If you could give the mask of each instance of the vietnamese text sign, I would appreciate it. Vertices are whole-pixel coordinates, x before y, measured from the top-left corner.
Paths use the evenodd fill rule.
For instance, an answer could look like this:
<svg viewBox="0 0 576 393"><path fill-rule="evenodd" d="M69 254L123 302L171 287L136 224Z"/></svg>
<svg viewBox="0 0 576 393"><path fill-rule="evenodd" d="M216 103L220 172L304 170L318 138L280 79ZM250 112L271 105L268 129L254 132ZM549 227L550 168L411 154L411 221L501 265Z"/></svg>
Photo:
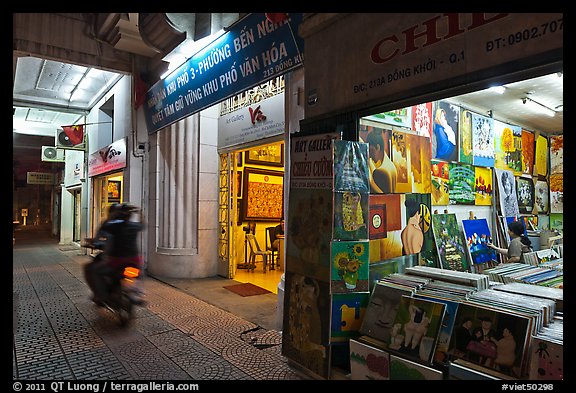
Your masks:
<svg viewBox="0 0 576 393"><path fill-rule="evenodd" d="M127 164L126 149L126 141L124 138L114 142L106 147L99 150L91 154L88 159L88 176L93 176L119 169L125 168Z"/></svg>
<svg viewBox="0 0 576 393"><path fill-rule="evenodd" d="M291 141L290 166L290 188L296 188L327 189L332 190L333 186L333 140L341 138L338 133L329 133L309 136L293 137Z"/></svg>
<svg viewBox="0 0 576 393"><path fill-rule="evenodd" d="M288 14L287 21L276 23L269 22L264 13L253 13L232 26L230 30L192 57L163 80L159 81L147 92L144 106L148 132L153 133L173 123L245 90L271 79L301 65L302 60L303 40L298 37L297 33L302 17L302 13Z"/></svg>
<svg viewBox="0 0 576 393"><path fill-rule="evenodd" d="M344 18L313 35L306 38L305 43L307 52L305 74L307 101L306 118L349 108L394 102L400 97L406 99L409 94L419 89L418 94L435 93L455 83L456 78L466 78L466 83L477 82L495 76L562 60L563 36L563 14L557 13L405 13L401 14L369 13L350 13Z"/></svg>
<svg viewBox="0 0 576 393"><path fill-rule="evenodd" d="M54 183L54 174L52 173L38 172L27 172L27 184L36 184L53 185Z"/></svg>

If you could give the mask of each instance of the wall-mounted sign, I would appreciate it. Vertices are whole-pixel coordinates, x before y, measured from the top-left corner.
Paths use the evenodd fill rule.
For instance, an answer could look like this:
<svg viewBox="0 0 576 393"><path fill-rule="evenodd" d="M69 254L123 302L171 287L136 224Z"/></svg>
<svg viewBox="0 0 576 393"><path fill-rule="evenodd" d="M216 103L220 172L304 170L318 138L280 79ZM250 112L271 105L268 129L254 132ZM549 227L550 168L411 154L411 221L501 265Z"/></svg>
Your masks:
<svg viewBox="0 0 576 393"><path fill-rule="evenodd" d="M91 154L88 159L88 176L90 177L115 170L125 168L127 163L126 152L126 142L124 138L114 142L106 147Z"/></svg>
<svg viewBox="0 0 576 393"><path fill-rule="evenodd" d="M284 133L285 123L284 94L281 93L218 118L218 148L224 148L258 140Z"/></svg>
<svg viewBox="0 0 576 393"><path fill-rule="evenodd" d="M53 185L54 183L54 174L52 173L36 172L27 172L27 184L36 184Z"/></svg>
<svg viewBox="0 0 576 393"><path fill-rule="evenodd" d="M236 94L287 72L301 65L303 52L303 41L298 35L298 27L302 18L302 13L290 13L285 21L271 22L264 13L252 13L233 25L228 31L192 57L163 80L158 81L147 93L144 106L148 132L153 133L171 124Z"/></svg>

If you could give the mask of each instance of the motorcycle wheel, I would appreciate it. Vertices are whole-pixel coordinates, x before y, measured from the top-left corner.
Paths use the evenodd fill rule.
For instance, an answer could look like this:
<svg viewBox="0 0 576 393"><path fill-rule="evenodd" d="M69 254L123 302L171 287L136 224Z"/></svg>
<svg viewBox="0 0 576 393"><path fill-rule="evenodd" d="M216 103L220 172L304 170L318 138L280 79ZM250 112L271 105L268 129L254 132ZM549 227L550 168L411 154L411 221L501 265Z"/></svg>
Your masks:
<svg viewBox="0 0 576 393"><path fill-rule="evenodd" d="M118 310L117 310L119 317L121 326L125 326L129 325L132 319L133 315L133 303L128 294L122 293L119 300Z"/></svg>

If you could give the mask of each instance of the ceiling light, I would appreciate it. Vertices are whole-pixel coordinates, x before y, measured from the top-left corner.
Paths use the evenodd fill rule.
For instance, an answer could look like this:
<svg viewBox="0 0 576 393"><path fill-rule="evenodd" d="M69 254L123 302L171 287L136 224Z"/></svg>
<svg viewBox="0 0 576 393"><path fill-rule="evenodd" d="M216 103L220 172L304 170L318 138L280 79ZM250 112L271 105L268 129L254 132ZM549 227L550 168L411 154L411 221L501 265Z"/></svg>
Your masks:
<svg viewBox="0 0 576 393"><path fill-rule="evenodd" d="M502 94L504 93L506 89L505 87L500 85L501 86L493 86L487 89L487 90L498 94Z"/></svg>
<svg viewBox="0 0 576 393"><path fill-rule="evenodd" d="M547 106L532 99L528 97L523 97L522 101L525 105L529 106L533 109L547 115L551 117L554 117L556 113L557 112Z"/></svg>

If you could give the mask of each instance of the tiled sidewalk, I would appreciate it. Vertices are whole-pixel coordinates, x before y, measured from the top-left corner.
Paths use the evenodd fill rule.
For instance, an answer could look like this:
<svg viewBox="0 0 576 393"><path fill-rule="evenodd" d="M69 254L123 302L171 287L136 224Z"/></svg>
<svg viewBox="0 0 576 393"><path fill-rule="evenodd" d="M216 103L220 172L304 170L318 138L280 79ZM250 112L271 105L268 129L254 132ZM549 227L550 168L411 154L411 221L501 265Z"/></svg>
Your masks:
<svg viewBox="0 0 576 393"><path fill-rule="evenodd" d="M281 355L281 333L263 328L229 312L207 303L179 289L149 277L144 282L148 304L145 308L139 308L132 325L127 328L120 328L114 316L107 311L96 307L89 301L90 293L83 276L82 267L89 258L79 254L78 249L59 247L57 241L47 236L32 236L17 239L13 252L13 285L15 309L13 359L13 378L21 380L98 380L102 379L125 380L309 380Z"/></svg>

